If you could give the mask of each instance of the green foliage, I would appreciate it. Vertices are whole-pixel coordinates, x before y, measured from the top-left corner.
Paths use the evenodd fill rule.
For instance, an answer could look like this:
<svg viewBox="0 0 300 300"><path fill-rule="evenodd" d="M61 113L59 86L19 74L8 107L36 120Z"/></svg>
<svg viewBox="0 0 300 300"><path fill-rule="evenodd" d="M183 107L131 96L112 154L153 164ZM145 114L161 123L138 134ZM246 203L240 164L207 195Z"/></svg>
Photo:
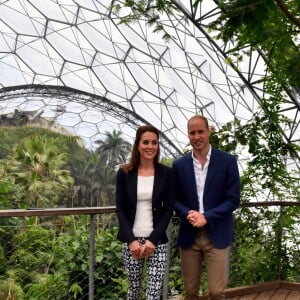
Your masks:
<svg viewBox="0 0 300 300"><path fill-rule="evenodd" d="M80 145L77 137L71 136L67 136L47 129L28 126L16 127L10 127L0 126L0 138L2 142L0 148L0 159L5 158L10 154L12 149L21 142L22 142L24 138L30 137L35 135L46 136L54 138L60 138L60 149L64 151L69 151L73 156L77 156L82 153L83 149Z"/></svg>
<svg viewBox="0 0 300 300"><path fill-rule="evenodd" d="M119 1L114 2L112 8L115 13L121 15L122 10L125 9L130 8L130 13L125 14L120 17L120 24L129 24L138 20L144 19L148 22L146 22L149 26L153 26L153 32L162 34L162 38L167 41L172 37L165 28L160 20L161 16L165 14L172 15L177 9L177 7L172 0L159 0L153 1L137 0L139 1L126 0L122 5Z"/></svg>
<svg viewBox="0 0 300 300"><path fill-rule="evenodd" d="M262 110L258 111L248 123L242 124L240 120L236 119L232 122L226 123L217 132L213 127L210 141L212 145L221 149L227 152L231 152L237 156L244 151L250 153L250 159L247 161L241 176L242 196L242 201L249 201L261 197L261 200L265 200L263 194L268 194L268 200L284 200L289 199L290 201L299 199L299 186L297 183L297 170L287 169L286 162L287 157L296 158L297 152L299 153L300 147L290 142L285 142L281 128L288 126L288 119L280 113L281 109L281 105L284 101L281 94L281 87L275 82L270 80L265 84L266 90L270 91L273 96L261 99L261 104Z"/></svg>
<svg viewBox="0 0 300 300"><path fill-rule="evenodd" d="M5 273L5 262L6 264L5 253L3 248L0 244L0 276L4 271Z"/></svg>
<svg viewBox="0 0 300 300"><path fill-rule="evenodd" d="M88 294L89 246L88 220L83 217L78 218L66 217L61 220L61 230L52 231L50 223L45 224L46 228L34 226L22 229L19 233L16 227L20 228L21 219L0 219L0 267L0 295L7 295L9 285L13 286L16 299L83 299ZM248 170L242 178L244 201L248 201L252 195L257 195L260 184L265 184L263 189L270 189L279 200L283 194L291 200L298 198L297 186L281 162L285 155L293 156L298 149L295 145L285 143L282 138L282 133L276 124L284 124L287 120L280 115L280 89L268 82L268 89L278 96L262 100L263 114L257 114L250 122L243 125L239 119L225 125L218 131L214 130L210 140L213 145L238 155L244 146L255 160L248 162ZM299 211L295 208L285 209L283 221L284 232L281 236L278 212L261 209L259 214L242 209L243 216L238 215L236 222L236 240L232 248L232 257L230 285L235 286L278 279L276 278L294 280L298 277L299 251L291 242L297 234L296 229L299 222ZM104 299L124 298L127 290L127 281L121 257L121 244L116 239L116 228L109 229L115 222L109 218L101 217L101 224L97 224L98 231L96 236L95 283L95 298ZM169 283L170 294L183 292L179 253L175 243L178 228L174 226L172 232L172 244ZM0 183L0 204L5 208L9 201L17 207L24 191L11 177L3 177ZM86 169L78 167L80 171L90 175L95 183L104 173L98 174L102 158L94 153L96 157L85 155ZM206 292L206 278L204 274L201 287L202 292ZM17 196L14 203L10 201L14 186ZM7 161L3 158L0 172L6 169ZM266 221L271 230L264 231ZM166 158L162 161L168 165L171 161ZM29 218L26 225L35 223ZM106 183L110 183L108 175ZM253 183L257 184L255 191ZM273 181L278 184L272 186ZM273 169L268 172L271 165Z"/></svg>
<svg viewBox="0 0 300 300"><path fill-rule="evenodd" d="M20 183L28 191L26 199L29 207L39 207L39 205L45 206L45 204L49 204L48 199L52 199L53 204L57 201L58 196L73 184L73 180L68 170L64 168L67 162L67 154L59 148L60 139L51 137L37 135L33 135L23 139L21 143L15 147L13 156L11 162L8 167L8 174L14 178L16 183Z"/></svg>
<svg viewBox="0 0 300 300"><path fill-rule="evenodd" d="M2 142L0 148L0 207L7 208L23 208L34 206L33 194L29 199L28 184L26 188L26 183L35 181L34 177L29 176L27 172L23 172L17 169L22 165L20 161L16 161L14 149L18 152L19 158L24 157L28 163L29 155L32 155L32 162L36 171L38 166L37 163L38 159L40 163L47 158L57 158L51 162L52 167L62 162L64 163L64 171L58 171L53 168L52 179L54 175L60 181L66 178L68 170L73 173L77 172L81 174L82 170L77 171L75 167L78 160L86 161L87 150L81 147L75 137L62 135L45 129L24 126L20 127L0 127L0 136ZM53 201L72 197L72 195L68 195L69 191L60 189L60 193L50 188L55 184L55 181L50 182L40 182L36 181L36 189L39 185L44 191L39 194L40 200L45 205L49 205L49 197ZM33 137L47 137L47 144L50 147L44 154L48 156L42 156L41 151L46 150L42 148L43 145L40 144L39 153L37 148L38 144L33 145ZM29 141L31 140L32 146L30 151L25 152L21 150L23 146L30 148ZM48 172L50 165L46 165L44 161L45 172ZM58 146L55 151L55 142L51 146L51 141L56 141ZM64 159L59 160L60 156ZM23 200L27 198L28 202ZM46 142L44 139L44 147ZM59 155L55 155L56 151Z"/></svg>
<svg viewBox="0 0 300 300"><path fill-rule="evenodd" d="M169 293L172 297L174 293L178 294L182 294L184 290L183 285L183 281L181 273L181 267L180 260L179 249L176 245L177 239L177 234L180 220L177 216L173 216L170 227L170 262L171 262L169 266Z"/></svg>
<svg viewBox="0 0 300 300"><path fill-rule="evenodd" d="M101 206L114 204L114 188L116 168L120 164L124 163L130 151L130 144L121 137L121 132L106 132L106 139L96 141L98 148L95 152L83 148L76 137L59 134L45 129L24 126L20 127L0 127L0 137L2 142L0 148L0 208L22 208L35 207L39 205L43 207L58 206L76 207L81 206Z"/></svg>
<svg viewBox="0 0 300 300"><path fill-rule="evenodd" d="M30 284L28 290L26 294L26 298L32 300L38 300L43 299L47 300L60 299L62 300L68 297L66 286L67 288L67 283L65 274L56 272L58 273L52 274L39 274L35 279L34 283ZM76 299L76 297L73 298Z"/></svg>
<svg viewBox="0 0 300 300"><path fill-rule="evenodd" d="M296 238L286 236L281 232L280 221L280 212L269 208L256 210L243 208L236 216L235 222L236 232L235 241L232 246L231 256L232 258L230 277L230 287L236 287L238 282L238 286L255 284L259 282L266 282L281 279L288 279L293 281L298 271L294 268L297 261L294 257L290 255L290 252L296 249L292 242ZM284 223L283 232L289 232L294 227ZM284 214L284 220L288 218L288 214ZM284 238L286 242L282 243Z"/></svg>
<svg viewBox="0 0 300 300"><path fill-rule="evenodd" d="M237 211L235 217L235 239L231 249L229 287L247 286L261 282L267 282L279 280L285 280L296 281L299 275L299 250L299 244L297 228L297 224L299 224L299 217L295 219L295 214L299 216L299 207L285 207L282 217L279 209L260 207L256 209L252 208L242 208ZM175 216L172 220L171 235L171 261L169 279L169 292L171 296L175 293L183 294L183 285L180 264L179 250L176 246L176 238L178 229L179 219ZM205 263L203 266L204 273L201 279L201 293L207 293L207 285Z"/></svg>
<svg viewBox="0 0 300 300"><path fill-rule="evenodd" d="M261 100L261 104L263 111L258 112L254 117L252 121L245 125L237 129L238 136L244 136L248 141L248 150L252 157L247 164L247 168L242 177L242 190L244 199L251 199L261 191L270 191L269 200L297 200L299 193L299 188L297 184L297 170L287 169L286 164L287 157L296 158L296 152L300 150L299 146L290 142L284 141L282 129L288 124L287 118L280 114L282 100L280 89L276 83L269 81L265 88L270 90L274 96Z"/></svg>
<svg viewBox="0 0 300 300"><path fill-rule="evenodd" d="M247 144L246 143L242 134L239 138L239 133L236 129L236 128L240 128L242 125L240 121L236 117L233 122L229 122L223 125L221 129L218 131L213 127L210 128L211 131L210 142L212 146L222 150L229 153L235 153L238 145L238 141L242 145L243 145Z"/></svg>
<svg viewBox="0 0 300 300"><path fill-rule="evenodd" d="M280 83L284 83L293 87L300 87L300 72L298 67L300 63L300 55L299 48L294 41L300 31L299 13L300 9L298 1L292 0L287 4L279 5L279 1L261 0L263 1L241 0L226 0L219 3L222 12L218 18L210 24L211 28L219 32L218 38L226 42L234 38L238 41L236 48L231 50L231 54L238 59L242 59L239 53L245 46L249 45L255 49L259 48L264 51L268 68L274 78ZM242 54L246 56L247 52Z"/></svg>
<svg viewBox="0 0 300 300"><path fill-rule="evenodd" d="M69 291L73 296L74 294L74 299L77 299L78 296L82 295L82 290L80 286L80 285L76 282L72 284L69 290Z"/></svg>
<svg viewBox="0 0 300 300"><path fill-rule="evenodd" d="M89 245L89 239L88 232L86 226L82 225L82 226L74 228L73 230L67 226L58 236L55 243L54 254L54 258L53 262L55 265L55 269L60 270L67 275L68 283L67 290L73 293L74 297L78 295L78 294L82 295L87 294L88 280L88 259L89 253L88 249Z"/></svg>
<svg viewBox="0 0 300 300"><path fill-rule="evenodd" d="M7 260L6 266L8 268L6 272L2 277L5 283L13 283L14 290L16 288L22 291L22 297L18 298L19 296L15 299L65 299L64 297L58 298L59 295L64 295L65 287L65 282L59 272L55 272L55 274L51 274L51 268L50 268L53 257L52 251L55 234L53 230L41 228L43 227L34 226L34 227L19 231L13 238L12 252L9 256L9 252L5 253ZM6 291L4 286L0 289L0 293Z"/></svg>
<svg viewBox="0 0 300 300"><path fill-rule="evenodd" d="M4 159L2 162L0 158L0 174L3 173L0 176L0 209L14 208L18 208L22 207L22 200L25 196L25 188L21 185L16 184L14 178L10 177L12 176L7 176L5 168L6 168L6 163Z"/></svg>
<svg viewBox="0 0 300 300"><path fill-rule="evenodd" d="M2 280L0 275L0 299L11 300L23 300L25 299L25 295L20 285L16 284L14 280L15 279L9 278L5 280Z"/></svg>
<svg viewBox="0 0 300 300"><path fill-rule="evenodd" d="M174 160L173 158L165 157L163 157L160 162L165 165L171 167Z"/></svg>
<svg viewBox="0 0 300 300"><path fill-rule="evenodd" d="M121 243L116 240L116 227L109 229L102 229L96 234L94 277L96 290L95 291L95 298L100 299L114 299L115 295L122 296L126 295L127 287L127 283L121 255ZM66 267L70 280L68 285L75 298L76 294L84 295L88 294L88 275L89 267L88 263L89 251L89 241L88 228L85 226L81 226L72 234L65 234L61 233L57 241L56 248L57 255L55 257L56 264L58 268Z"/></svg>
<svg viewBox="0 0 300 300"><path fill-rule="evenodd" d="M22 291L23 295L16 299L83 299L88 295L89 260L89 217L65 217L62 223L54 229L53 225L43 222L45 227L37 226L23 227L19 224L7 221L6 225L10 224L14 227L0 226L0 279L0 295L7 292L7 282L13 283L13 288ZM289 207L284 210L282 222L284 231L281 231L280 211L266 208L254 209L241 208L235 216L236 236L232 249L230 285L232 287L247 285L254 283L283 279L296 280L298 274L299 256L297 252L296 238L299 220L295 219L295 214L299 214L299 207ZM127 279L122 260L121 243L116 240L117 227L106 228L107 223L114 223L108 218L100 218L104 223L96 224L96 228L100 228L96 233L94 274L95 280L95 299L115 299L117 294L120 299L125 298L127 288ZM183 286L180 265L179 251L176 245L176 240L179 219L174 217L171 229L171 259L169 279L169 295L182 294ZM204 273L201 287L202 293L206 292L206 277ZM6 244L12 238L12 246Z"/></svg>
<svg viewBox="0 0 300 300"><path fill-rule="evenodd" d="M62 226L60 230L55 231L49 227L34 226L20 230L13 236L13 244L10 249L5 249L2 245L5 240L4 238L0 238L0 262L3 262L0 272L0 294L6 295L8 286L15 292L12 295L22 292L22 297L13 299L62 299L82 299L88 294L89 276L89 226L83 224L86 222L85 217L80 218L82 225L75 227L71 217L64 219L69 222ZM100 299L114 299L118 294L121 298L126 295L127 287L127 280L124 269L121 254L121 243L116 240L116 234L117 228L103 229L96 233L95 258L95 298Z"/></svg>
<svg viewBox="0 0 300 300"><path fill-rule="evenodd" d="M100 299L114 299L117 294L120 299L125 298L127 290L127 277L126 277L122 259L122 244L118 241L116 239L117 228L115 227L109 230L102 230L97 234L96 243L96 252L95 277L96 293ZM106 288L109 286L111 288Z"/></svg>
<svg viewBox="0 0 300 300"><path fill-rule="evenodd" d="M114 130L111 132L105 132L106 138L103 140L96 140L95 142L98 146L96 152L97 154L101 154L101 161L103 165L107 165L114 169L120 165L126 163L128 156L131 151L131 144L122 138L122 132Z"/></svg>

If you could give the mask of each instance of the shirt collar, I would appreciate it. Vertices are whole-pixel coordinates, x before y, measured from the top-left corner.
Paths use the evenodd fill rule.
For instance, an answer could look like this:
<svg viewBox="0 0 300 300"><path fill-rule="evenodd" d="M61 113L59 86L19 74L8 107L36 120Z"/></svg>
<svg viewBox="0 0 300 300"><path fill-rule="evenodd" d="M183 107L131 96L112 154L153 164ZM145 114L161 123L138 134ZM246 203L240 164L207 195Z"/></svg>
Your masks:
<svg viewBox="0 0 300 300"><path fill-rule="evenodd" d="M210 160L212 148L210 144L209 146L209 150L206 157L206 161L209 162ZM192 151L192 156L193 160L196 160L194 156L194 151Z"/></svg>

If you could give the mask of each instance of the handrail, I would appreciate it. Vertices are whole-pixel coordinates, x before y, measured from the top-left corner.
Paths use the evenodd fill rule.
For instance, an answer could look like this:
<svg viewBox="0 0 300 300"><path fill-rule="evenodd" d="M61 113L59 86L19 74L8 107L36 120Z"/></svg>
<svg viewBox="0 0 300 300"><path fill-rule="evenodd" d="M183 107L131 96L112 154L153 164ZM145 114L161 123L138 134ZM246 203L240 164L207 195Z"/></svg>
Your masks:
<svg viewBox="0 0 300 300"><path fill-rule="evenodd" d="M34 209L36 208L26 209L14 209L0 210L0 218L13 217L41 216L69 215L98 214L111 213L115 213L115 206L105 206L103 207L90 207L68 208L40 208ZM263 202L253 202L241 203L240 207L251 207L272 206L300 206L300 202L290 201L265 201Z"/></svg>
<svg viewBox="0 0 300 300"><path fill-rule="evenodd" d="M292 201L262 201L260 202L249 202L241 203L240 207L253 207L270 206L300 206L300 202Z"/></svg>
<svg viewBox="0 0 300 300"><path fill-rule="evenodd" d="M48 208L42 209L44 208L30 209L16 209L0 210L0 218L4 217L17 217L40 216L44 216L67 215L82 215L87 214L91 215L95 214L114 213L115 211L115 206L107 206L103 207L91 207L69 208Z"/></svg>

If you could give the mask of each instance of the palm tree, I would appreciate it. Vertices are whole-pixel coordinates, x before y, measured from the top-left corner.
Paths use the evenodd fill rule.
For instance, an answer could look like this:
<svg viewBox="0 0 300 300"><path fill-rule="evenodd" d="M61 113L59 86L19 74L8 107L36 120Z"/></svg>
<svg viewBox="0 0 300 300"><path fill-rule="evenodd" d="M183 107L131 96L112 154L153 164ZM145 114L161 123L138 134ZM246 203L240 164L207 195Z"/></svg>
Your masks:
<svg viewBox="0 0 300 300"><path fill-rule="evenodd" d="M113 129L112 133L106 131L106 136L105 140L98 140L94 142L99 145L96 151L97 153L101 153L101 156L103 160L102 162L114 168L120 164L121 164L125 163L129 153L130 153L131 149L131 144L123 139L121 136L123 132L114 130Z"/></svg>
<svg viewBox="0 0 300 300"><path fill-rule="evenodd" d="M102 162L107 159L102 156L107 155L102 152L98 153L96 152L92 152L89 157L83 170L83 175L86 180L85 189L85 198L90 200L90 206L101 206L110 204L112 198L112 194L111 192L115 182L115 169L109 165Z"/></svg>
<svg viewBox="0 0 300 300"><path fill-rule="evenodd" d="M16 182L20 182L23 183L27 191L27 204L36 208L37 208L41 205L50 204L49 200L54 204L58 199L60 194L70 187L73 183L73 179L70 175L70 171L65 169L67 162L67 156L65 152L61 152L60 145L60 138L57 138L37 135L33 135L24 139L15 149L14 160L10 168L13 176L16 178Z"/></svg>

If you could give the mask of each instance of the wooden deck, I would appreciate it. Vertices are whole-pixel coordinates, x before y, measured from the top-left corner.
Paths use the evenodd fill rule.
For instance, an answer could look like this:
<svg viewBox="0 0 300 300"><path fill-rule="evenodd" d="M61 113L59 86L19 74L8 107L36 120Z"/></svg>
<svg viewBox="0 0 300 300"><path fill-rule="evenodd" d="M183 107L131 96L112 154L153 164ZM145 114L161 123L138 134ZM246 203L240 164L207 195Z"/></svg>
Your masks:
<svg viewBox="0 0 300 300"><path fill-rule="evenodd" d="M287 282L278 281L274 282L266 283L256 285L237 288L229 289L226 292L226 299L231 300L300 300L300 283L293 283Z"/></svg>
<svg viewBox="0 0 300 300"><path fill-rule="evenodd" d="M265 283L254 285L235 288L231 288L226 290L226 300L300 300L300 283L295 283L280 281L276 281L274 282ZM200 296L201 300L208 300L208 296ZM183 298L179 297L172 300L180 300Z"/></svg>

